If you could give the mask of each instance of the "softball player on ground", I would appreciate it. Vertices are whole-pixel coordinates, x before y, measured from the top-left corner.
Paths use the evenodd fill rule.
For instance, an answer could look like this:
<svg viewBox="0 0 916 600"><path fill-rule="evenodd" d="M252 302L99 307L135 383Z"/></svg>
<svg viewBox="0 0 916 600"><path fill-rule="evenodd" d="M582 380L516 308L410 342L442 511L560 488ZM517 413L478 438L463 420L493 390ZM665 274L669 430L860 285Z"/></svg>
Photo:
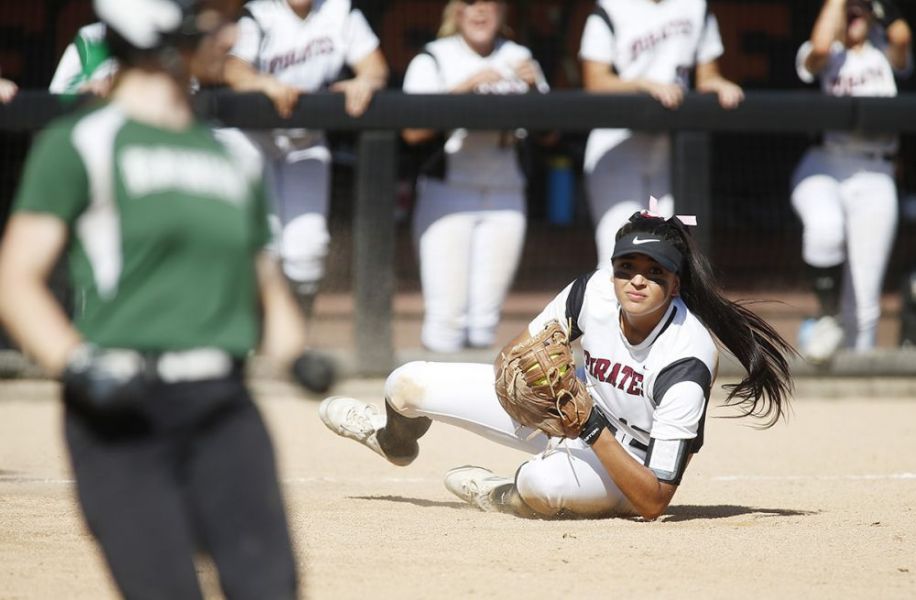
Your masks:
<svg viewBox="0 0 916 600"><path fill-rule="evenodd" d="M695 88L701 92L716 93L723 108L734 108L744 99L741 88L721 76L717 62L723 51L717 21L704 0L600 0L586 22L582 37L579 56L582 62L584 89L601 93L648 93L669 109L677 109L690 85L690 74L694 69ZM621 129L592 130L587 143L584 164L589 201L595 226L599 264L607 265L613 249L615 233L631 214L638 209L649 195L659 198L662 214L672 215L674 202L671 179L670 140L668 133L644 133Z"/></svg>
<svg viewBox="0 0 916 600"><path fill-rule="evenodd" d="M256 0L245 5L239 24L239 38L226 67L225 82L237 91L259 91L269 96L281 116L290 117L300 94L328 89L344 93L347 113L360 116L368 106L374 93L386 85L388 70L377 39L361 12L347 0ZM281 228L279 243L284 270L304 309L309 313L325 268L324 262L329 242L327 220L330 191L331 157L323 132L298 129L249 132L266 154ZM355 78L337 81L346 65L354 72Z"/></svg>
<svg viewBox="0 0 916 600"><path fill-rule="evenodd" d="M749 370L745 379L729 389L729 401L741 407L745 415L766 417L770 425L784 413L791 385L786 356L792 350L769 325L745 308L722 297L709 264L696 247L681 221L637 212L617 234L612 265L578 278L557 296L504 351L542 330L550 320L556 320L583 346L587 387L596 405L579 439L548 438L541 432L520 426L503 410L494 391L494 368L483 364L412 362L394 371L387 379L385 412L368 403L340 396L326 399L320 407L320 417L334 433L361 442L396 465L407 465L418 455L418 440L434 420L462 427L498 443L534 453L533 457L519 467L514 478L497 476L480 467L460 467L449 472L444 483L450 491L483 510L541 517L639 515L651 520L665 512L691 457L703 446L707 404L717 368L717 340Z"/></svg>
<svg viewBox="0 0 916 600"><path fill-rule="evenodd" d="M49 86L49 92L56 94L77 94L87 92L102 96L107 95L112 83L113 76L117 69L117 63L111 56L105 40L106 30L104 23L96 22L80 28L74 39L65 49Z"/></svg>
<svg viewBox="0 0 916 600"><path fill-rule="evenodd" d="M425 313L421 337L424 347L437 352L454 352L466 347L491 347L503 302L514 277L523 246L526 224L525 181L516 158L514 133L459 130L450 132L444 147L444 174L421 173L417 183L418 198L414 221L414 235L419 254ZM548 91L548 86L529 50L503 37L506 2L453 0L445 6L439 37L410 62L404 81L405 93L470 93L503 94ZM435 130L407 130L402 134L407 143L419 143L434 138Z"/></svg>
<svg viewBox="0 0 916 600"><path fill-rule="evenodd" d="M50 373L62 377L66 437L80 504L89 529L100 545L119 590L128 598L201 598L193 557L200 551L208 553L218 569L222 591L230 598L295 598L297 577L270 439L242 379L245 358L260 339L263 351L284 362L303 349L304 323L279 269L264 248L269 238L261 164L241 158L194 119L187 93L191 66L210 67L223 61L234 39L235 25L225 26L215 2L184 0L95 0L95 9L108 28L107 43L122 68L109 100L52 123L33 146L0 251L0 317L13 338ZM61 253L66 253L77 300L76 320L71 322L51 295L44 281Z"/></svg>
<svg viewBox="0 0 916 600"><path fill-rule="evenodd" d="M820 363L829 360L844 340L858 352L874 348L879 316L882 285L895 234L898 207L893 162L899 144L896 134L868 135L857 133L827 132L821 145L807 151L793 174L791 201L803 224L803 255L820 307L820 317L802 339L801 353L811 361ZM808 84L820 78L822 92L835 96L896 96L895 76L911 72L911 30L892 3L861 0L826 0L809 39L798 51L796 64L799 77ZM840 325L841 297L845 306L845 329ZM887 29L875 25L879 20Z"/></svg>

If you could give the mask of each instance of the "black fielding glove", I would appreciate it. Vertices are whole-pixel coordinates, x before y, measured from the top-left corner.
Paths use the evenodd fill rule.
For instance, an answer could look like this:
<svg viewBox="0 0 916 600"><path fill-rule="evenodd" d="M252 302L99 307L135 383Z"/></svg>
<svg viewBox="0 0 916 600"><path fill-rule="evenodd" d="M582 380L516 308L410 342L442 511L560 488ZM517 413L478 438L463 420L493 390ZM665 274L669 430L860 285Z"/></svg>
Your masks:
<svg viewBox="0 0 916 600"><path fill-rule="evenodd" d="M614 433L615 429L610 423L607 418L598 406L594 405L589 416L582 428L579 438L586 442L590 446L594 444L604 429L608 429Z"/></svg>
<svg viewBox="0 0 916 600"><path fill-rule="evenodd" d="M77 347L71 354L61 377L67 391L67 399L84 412L100 418L112 418L123 417L137 414L142 396L147 388L145 361L138 352L127 349L104 349L85 343Z"/></svg>
<svg viewBox="0 0 916 600"><path fill-rule="evenodd" d="M331 358L310 350L306 350L292 364L291 371L294 378L297 382L309 391L320 394L328 391L336 381L336 366Z"/></svg>

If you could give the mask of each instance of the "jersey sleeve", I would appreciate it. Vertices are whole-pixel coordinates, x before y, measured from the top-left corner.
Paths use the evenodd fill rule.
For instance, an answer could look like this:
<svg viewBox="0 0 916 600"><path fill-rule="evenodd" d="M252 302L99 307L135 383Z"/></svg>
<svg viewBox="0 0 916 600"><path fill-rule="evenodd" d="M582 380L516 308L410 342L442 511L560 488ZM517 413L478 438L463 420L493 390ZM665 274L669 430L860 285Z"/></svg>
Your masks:
<svg viewBox="0 0 916 600"><path fill-rule="evenodd" d="M346 61L349 66L356 65L379 47L379 41L362 12L357 9L352 9L348 15L345 33L346 55Z"/></svg>
<svg viewBox="0 0 916 600"><path fill-rule="evenodd" d="M262 33L262 28L250 11L244 10L242 15L238 21L238 30L236 42L229 54L254 65L255 65L259 57L259 48L261 43Z"/></svg>
<svg viewBox="0 0 916 600"><path fill-rule="evenodd" d="M691 452L696 452L702 444L703 422L712 384L712 374L706 362L696 357L686 357L672 363L660 371L652 384L651 392L653 401L656 405L650 437L659 440L696 440L691 446Z"/></svg>
<svg viewBox="0 0 916 600"><path fill-rule="evenodd" d="M68 223L73 223L89 204L88 179L85 166L70 138L71 128L52 124L38 136L27 158L20 185L14 201L14 210L18 212L31 212L51 214Z"/></svg>
<svg viewBox="0 0 916 600"><path fill-rule="evenodd" d="M796 55L796 71L801 81L809 84L814 82L816 78L815 75L808 70L805 64L813 46L810 40L803 43Z"/></svg>
<svg viewBox="0 0 916 600"><path fill-rule="evenodd" d="M580 43L579 59L609 64L613 64L616 58L614 34L607 21L598 14L600 7L587 18Z"/></svg>
<svg viewBox="0 0 916 600"><path fill-rule="evenodd" d="M435 58L427 52L423 52L411 60L406 71L403 82L403 92L413 94L432 94L446 92L445 87Z"/></svg>
<svg viewBox="0 0 916 600"><path fill-rule="evenodd" d="M715 16L712 12L707 12L703 29L698 43L697 52L697 64L704 64L712 62L724 54L724 49L717 20Z"/></svg>
<svg viewBox="0 0 916 600"><path fill-rule="evenodd" d="M80 76L82 72L81 65L77 49L74 43L70 43L66 48L59 62L49 85L49 92L56 94L62 94L74 91L72 87L75 82Z"/></svg>

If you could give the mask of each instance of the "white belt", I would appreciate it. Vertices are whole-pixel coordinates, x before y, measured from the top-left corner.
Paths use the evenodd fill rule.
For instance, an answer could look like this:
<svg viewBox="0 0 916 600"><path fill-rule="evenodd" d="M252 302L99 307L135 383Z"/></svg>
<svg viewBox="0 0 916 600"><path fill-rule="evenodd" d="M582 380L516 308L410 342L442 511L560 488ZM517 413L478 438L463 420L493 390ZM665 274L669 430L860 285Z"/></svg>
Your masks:
<svg viewBox="0 0 916 600"><path fill-rule="evenodd" d="M231 374L236 362L231 355L217 348L197 348L183 351L172 351L162 353L153 358L150 365L152 370L164 383L173 383L223 378Z"/></svg>

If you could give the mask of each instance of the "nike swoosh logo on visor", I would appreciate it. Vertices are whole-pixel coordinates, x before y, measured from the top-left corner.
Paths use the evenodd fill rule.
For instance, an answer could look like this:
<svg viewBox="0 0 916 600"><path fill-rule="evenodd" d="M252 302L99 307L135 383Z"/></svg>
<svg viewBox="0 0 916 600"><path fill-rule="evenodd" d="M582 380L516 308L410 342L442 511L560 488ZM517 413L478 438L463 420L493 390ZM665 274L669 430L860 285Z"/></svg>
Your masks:
<svg viewBox="0 0 916 600"><path fill-rule="evenodd" d="M656 239L639 239L638 236L633 239L633 244L635 245L639 245L647 243L655 242L659 242L662 240Z"/></svg>

